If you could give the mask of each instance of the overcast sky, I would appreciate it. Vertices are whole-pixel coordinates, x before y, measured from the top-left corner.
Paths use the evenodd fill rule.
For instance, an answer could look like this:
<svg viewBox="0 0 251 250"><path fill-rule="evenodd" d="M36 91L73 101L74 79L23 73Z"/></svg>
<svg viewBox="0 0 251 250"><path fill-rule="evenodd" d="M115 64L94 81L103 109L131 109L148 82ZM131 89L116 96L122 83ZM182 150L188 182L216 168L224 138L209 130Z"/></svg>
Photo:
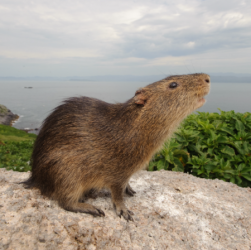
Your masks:
<svg viewBox="0 0 251 250"><path fill-rule="evenodd" d="M77 76L100 75L140 75L181 74L197 72L222 73L251 73L251 0L127 0L33 0L0 0L0 76Z"/></svg>

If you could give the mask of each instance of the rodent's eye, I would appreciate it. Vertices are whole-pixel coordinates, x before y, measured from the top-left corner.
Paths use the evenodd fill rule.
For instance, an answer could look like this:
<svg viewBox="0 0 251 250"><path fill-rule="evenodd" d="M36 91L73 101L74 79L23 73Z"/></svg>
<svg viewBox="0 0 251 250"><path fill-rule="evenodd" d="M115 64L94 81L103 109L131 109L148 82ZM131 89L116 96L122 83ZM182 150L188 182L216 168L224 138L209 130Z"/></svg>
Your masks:
<svg viewBox="0 0 251 250"><path fill-rule="evenodd" d="M169 88L175 88L179 85L175 82L173 82L169 84Z"/></svg>

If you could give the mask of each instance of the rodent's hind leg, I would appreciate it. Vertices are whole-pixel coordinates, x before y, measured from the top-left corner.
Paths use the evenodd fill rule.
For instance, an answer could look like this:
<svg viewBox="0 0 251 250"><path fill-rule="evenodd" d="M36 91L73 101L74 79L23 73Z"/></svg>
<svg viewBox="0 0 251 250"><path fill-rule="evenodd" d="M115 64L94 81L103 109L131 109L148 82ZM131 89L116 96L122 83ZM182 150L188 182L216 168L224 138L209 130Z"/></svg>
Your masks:
<svg viewBox="0 0 251 250"><path fill-rule="evenodd" d="M123 195L124 189L119 183L118 185L114 185L111 187L112 199L114 208L118 216L121 217L121 215L123 216L125 220L130 221L128 220L134 221L132 216L134 213L127 209L125 205L123 199Z"/></svg>
<svg viewBox="0 0 251 250"><path fill-rule="evenodd" d="M64 209L68 211L74 212L87 213L93 215L94 217L98 216L100 217L105 216L105 213L100 209L95 207L90 204L86 203L81 203L80 204L79 202L73 205L71 205L63 206Z"/></svg>
<svg viewBox="0 0 251 250"><path fill-rule="evenodd" d="M137 193L133 190L129 184L128 182L126 189L125 188L125 193L130 196L135 196L133 195Z"/></svg>

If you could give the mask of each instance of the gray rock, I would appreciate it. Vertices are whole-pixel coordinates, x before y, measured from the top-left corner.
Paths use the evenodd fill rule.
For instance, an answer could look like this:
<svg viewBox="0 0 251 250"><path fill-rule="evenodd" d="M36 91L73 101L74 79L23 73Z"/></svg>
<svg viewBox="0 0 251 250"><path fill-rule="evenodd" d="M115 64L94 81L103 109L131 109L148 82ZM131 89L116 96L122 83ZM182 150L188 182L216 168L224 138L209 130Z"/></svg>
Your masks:
<svg viewBox="0 0 251 250"><path fill-rule="evenodd" d="M14 114L5 106L0 104L0 124L7 125L11 125L13 121L18 119L19 117L18 115Z"/></svg>
<svg viewBox="0 0 251 250"><path fill-rule="evenodd" d="M87 199L89 203L99 207L105 212L106 216L102 218L95 218L87 214L74 213L63 210L56 203L41 195L38 190L24 189L22 185L17 183L28 178L29 173L21 173L0 169L0 249L26 249L47 249L73 250L82 249L93 250L97 249L112 250L134 250L173 249L177 250L192 249L219 249L251 250L251 188L241 188L233 184L217 180L206 180L182 173L162 171L154 172L140 171L131 179L130 184L137 193L134 197L125 197L127 207L134 212L134 222L127 222L122 218L117 217L112 206L109 192L101 191L95 199Z"/></svg>

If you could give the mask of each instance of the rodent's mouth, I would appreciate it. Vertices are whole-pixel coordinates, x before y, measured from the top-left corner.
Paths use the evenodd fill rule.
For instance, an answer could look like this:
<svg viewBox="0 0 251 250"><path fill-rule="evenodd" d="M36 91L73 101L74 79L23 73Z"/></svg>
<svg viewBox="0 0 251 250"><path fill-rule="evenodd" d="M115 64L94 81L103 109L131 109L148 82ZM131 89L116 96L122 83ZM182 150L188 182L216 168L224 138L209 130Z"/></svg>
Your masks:
<svg viewBox="0 0 251 250"><path fill-rule="evenodd" d="M208 94L210 90L210 88L208 87L204 89L203 89L200 94L200 95L197 96L198 100L197 98L196 108L194 109L197 109L203 106L206 102L205 96L208 95Z"/></svg>
<svg viewBox="0 0 251 250"><path fill-rule="evenodd" d="M206 101L204 97L198 100L200 101L197 102L204 104Z"/></svg>
<svg viewBox="0 0 251 250"><path fill-rule="evenodd" d="M197 109L201 107L205 104L206 101L204 97L203 98L199 98L197 103L195 109Z"/></svg>

